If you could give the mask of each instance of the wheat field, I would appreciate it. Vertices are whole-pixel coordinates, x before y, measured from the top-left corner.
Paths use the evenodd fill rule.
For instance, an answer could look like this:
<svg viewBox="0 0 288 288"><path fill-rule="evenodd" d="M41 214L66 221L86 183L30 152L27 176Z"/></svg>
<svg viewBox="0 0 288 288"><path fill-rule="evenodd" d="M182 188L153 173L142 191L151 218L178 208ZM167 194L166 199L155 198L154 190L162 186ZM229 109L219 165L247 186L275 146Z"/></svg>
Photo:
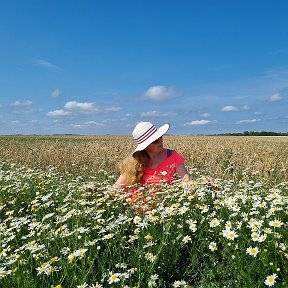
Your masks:
<svg viewBox="0 0 288 288"><path fill-rule="evenodd" d="M284 181L288 179L288 137L266 137L204 136L164 136L164 142L165 146L176 150L185 157L187 166L192 171L196 169L203 174L223 178L237 178L244 174L255 175L266 178ZM60 171L79 174L92 175L102 170L112 173L118 173L118 165L124 158L133 152L135 144L131 136L118 136L105 135L101 136L0 136L0 156L2 160L20 164L29 167L43 168L49 166L58 167Z"/></svg>

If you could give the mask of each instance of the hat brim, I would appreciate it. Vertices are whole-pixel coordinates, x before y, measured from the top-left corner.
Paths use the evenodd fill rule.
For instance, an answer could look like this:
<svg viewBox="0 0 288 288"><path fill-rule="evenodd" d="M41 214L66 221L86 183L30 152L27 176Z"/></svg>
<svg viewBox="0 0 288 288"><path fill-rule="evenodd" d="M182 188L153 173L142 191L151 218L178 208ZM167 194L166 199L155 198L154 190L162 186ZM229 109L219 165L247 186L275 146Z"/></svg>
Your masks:
<svg viewBox="0 0 288 288"><path fill-rule="evenodd" d="M136 151L141 151L148 147L150 144L162 136L167 132L170 127L170 124L167 123L165 124L159 128L157 130L151 137L142 143L138 145L133 153L138 152Z"/></svg>

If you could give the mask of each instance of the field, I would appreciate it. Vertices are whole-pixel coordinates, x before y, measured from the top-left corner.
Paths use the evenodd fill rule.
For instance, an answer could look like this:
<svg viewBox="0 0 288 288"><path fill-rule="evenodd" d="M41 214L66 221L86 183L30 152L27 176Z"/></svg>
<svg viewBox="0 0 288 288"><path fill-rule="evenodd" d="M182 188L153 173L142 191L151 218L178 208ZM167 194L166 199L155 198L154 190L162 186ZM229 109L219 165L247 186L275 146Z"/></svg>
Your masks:
<svg viewBox="0 0 288 288"><path fill-rule="evenodd" d="M288 137L207 137L177 136L165 136L165 143L167 147L175 149L185 157L187 165L201 171L202 174L223 178L241 178L244 172L262 177L266 179L279 181L288 180ZM116 173L118 172L117 166L121 160L132 152L135 145L129 136L52 136L2 136L0 139L0 159L11 162L19 163L27 167L44 168L50 166L58 167L62 171L76 174L77 175L96 175L101 169L107 172Z"/></svg>
<svg viewBox="0 0 288 288"><path fill-rule="evenodd" d="M124 195L112 187L118 175L117 164L133 150L134 144L128 136L5 136L0 137L0 287L6 288L47 287L86 287L197 287L201 288L220 287L288 287L288 156L288 137L219 137L165 136L166 147L174 148L186 158L192 181L188 183L177 181L168 187L164 184L158 192L142 189L136 205L129 204L129 190ZM208 175L214 178L214 184L210 185L207 180Z"/></svg>

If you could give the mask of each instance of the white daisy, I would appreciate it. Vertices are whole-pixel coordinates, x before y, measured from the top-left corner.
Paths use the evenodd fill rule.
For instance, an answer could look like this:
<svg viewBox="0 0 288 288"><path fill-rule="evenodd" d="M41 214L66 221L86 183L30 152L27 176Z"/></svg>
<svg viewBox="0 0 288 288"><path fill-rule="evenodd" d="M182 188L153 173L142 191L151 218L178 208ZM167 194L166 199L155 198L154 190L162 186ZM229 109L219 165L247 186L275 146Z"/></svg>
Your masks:
<svg viewBox="0 0 288 288"><path fill-rule="evenodd" d="M254 257L256 257L259 252L259 251L258 247L251 247L250 245L250 247L246 249L246 253Z"/></svg>
<svg viewBox="0 0 288 288"><path fill-rule="evenodd" d="M109 281L108 283L110 284L115 283L120 281L120 278L121 274L119 273L110 273L109 277Z"/></svg>
<svg viewBox="0 0 288 288"><path fill-rule="evenodd" d="M277 275L275 274L274 274L267 276L267 277L264 283L266 283L264 284L270 287L274 285L276 281Z"/></svg>
<svg viewBox="0 0 288 288"><path fill-rule="evenodd" d="M220 225L220 222L217 218L213 218L210 222L209 224L211 228L218 227L216 226Z"/></svg>
<svg viewBox="0 0 288 288"><path fill-rule="evenodd" d="M214 242L210 242L209 247L209 248L212 252L216 250L217 250L217 244Z"/></svg>
<svg viewBox="0 0 288 288"><path fill-rule="evenodd" d="M271 227L278 228L282 226L283 225L283 221L282 223L281 221L276 219L277 220L270 221L269 224Z"/></svg>
<svg viewBox="0 0 288 288"><path fill-rule="evenodd" d="M191 237L187 235L182 239L183 244L184 243L185 244L191 241Z"/></svg>

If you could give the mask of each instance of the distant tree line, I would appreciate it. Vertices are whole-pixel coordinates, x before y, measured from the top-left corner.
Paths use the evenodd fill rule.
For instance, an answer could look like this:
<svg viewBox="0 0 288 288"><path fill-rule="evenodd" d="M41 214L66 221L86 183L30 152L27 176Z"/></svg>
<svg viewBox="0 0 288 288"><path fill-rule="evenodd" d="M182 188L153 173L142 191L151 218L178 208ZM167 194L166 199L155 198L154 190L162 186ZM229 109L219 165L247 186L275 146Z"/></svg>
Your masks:
<svg viewBox="0 0 288 288"><path fill-rule="evenodd" d="M245 131L242 133L229 133L219 134L217 135L230 136L288 136L288 132L279 132L261 131L262 132L256 131Z"/></svg>

